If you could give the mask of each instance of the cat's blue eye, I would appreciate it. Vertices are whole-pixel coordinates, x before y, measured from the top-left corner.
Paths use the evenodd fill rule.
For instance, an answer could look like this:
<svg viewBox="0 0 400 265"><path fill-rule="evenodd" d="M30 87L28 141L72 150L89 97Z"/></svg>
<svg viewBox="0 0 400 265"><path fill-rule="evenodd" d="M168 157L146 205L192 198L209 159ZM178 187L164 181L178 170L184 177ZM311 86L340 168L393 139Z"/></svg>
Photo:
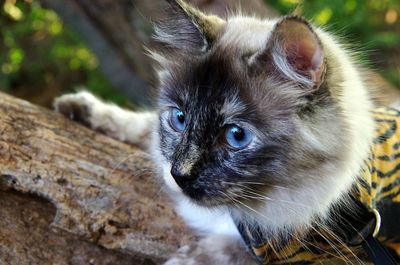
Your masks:
<svg viewBox="0 0 400 265"><path fill-rule="evenodd" d="M253 138L253 137L252 133L248 130L235 125L231 125L226 128L225 134L226 142L232 147L236 149L242 149L248 146L251 142Z"/></svg>
<svg viewBox="0 0 400 265"><path fill-rule="evenodd" d="M180 132L184 131L184 130L186 126L186 122L184 112L177 108L173 108L170 110L169 117L169 121L170 125L175 131Z"/></svg>

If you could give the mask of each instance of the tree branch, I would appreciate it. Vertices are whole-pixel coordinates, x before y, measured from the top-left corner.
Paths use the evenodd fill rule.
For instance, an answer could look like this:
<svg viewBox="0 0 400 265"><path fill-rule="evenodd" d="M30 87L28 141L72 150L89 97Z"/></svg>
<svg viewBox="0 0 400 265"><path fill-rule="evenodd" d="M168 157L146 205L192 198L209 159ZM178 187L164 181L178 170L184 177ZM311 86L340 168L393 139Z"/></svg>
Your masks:
<svg viewBox="0 0 400 265"><path fill-rule="evenodd" d="M47 206L48 230L55 229L61 238L65 238L62 233L73 239L64 242L76 242L76 248L80 248L87 241L104 248L126 254L127 259L145 260L149 259L155 263L165 259L168 255L176 250L178 245L194 239L176 216L157 181L149 155L135 147L116 141L70 121L59 114L32 105L24 101L0 93L0 187L4 190L12 190L20 193L34 195L44 199L54 206ZM17 262L12 264L44 264L39 254L36 260L30 260L35 256L25 241L14 241L11 246L6 239L13 238L11 228L3 226L0 233L0 253L5 252L11 256L19 249L28 249L28 253L18 253L30 262ZM3 191L0 195L0 200L2 204L14 195ZM38 226L34 224L23 228L31 234L37 234ZM0 205L0 214L5 218L13 218L4 212L7 208ZM65 249L75 249L70 245L64 245ZM55 250L48 255L58 256ZM0 259L8 255L0 255ZM28 220L32 217L24 216Z"/></svg>

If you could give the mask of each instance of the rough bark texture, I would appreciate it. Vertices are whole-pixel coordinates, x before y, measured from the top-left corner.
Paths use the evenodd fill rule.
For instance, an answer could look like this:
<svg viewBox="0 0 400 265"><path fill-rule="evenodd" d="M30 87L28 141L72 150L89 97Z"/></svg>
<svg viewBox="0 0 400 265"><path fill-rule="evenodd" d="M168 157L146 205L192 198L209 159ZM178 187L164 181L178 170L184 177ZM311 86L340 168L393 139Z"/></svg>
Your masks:
<svg viewBox="0 0 400 265"><path fill-rule="evenodd" d="M73 264L156 264L163 260L181 244L188 243L193 238L172 209L157 180L149 155L134 147L113 140L72 122L60 115L6 95L0 94L0 256L0 264Z"/></svg>
<svg viewBox="0 0 400 265"><path fill-rule="evenodd" d="M153 167L146 154L136 148L113 140L70 122L60 115L33 106L0 93L0 264L158 264L177 248L180 243L185 244L193 239L171 208L155 179ZM65 21L78 31L99 58L102 70L115 88L120 90L138 105L150 105L149 89L155 82L148 58L143 55L142 44L149 43L151 31L150 22L159 18L163 0L144 1L140 0L126 1L101 0L97 1L79 0L40 0L47 6L57 11ZM229 12L237 9L238 2L245 13L253 13L262 17L270 17L278 15L263 4L263 0L190 0L194 4L208 12L224 16ZM378 75L369 72L371 87L377 87L375 95L379 104L388 105L400 102L400 93Z"/></svg>
<svg viewBox="0 0 400 265"><path fill-rule="evenodd" d="M2 228L0 231L0 264L21 265L31 264L50 265L56 264L63 265L113 264L124 265L130 265L134 264L141 265L150 265L155 263L151 260L125 254L110 250L107 250L99 246L80 239L75 235L71 234L51 225L56 213L55 207L50 203L42 198L30 195L25 195L11 191L0 191L0 225Z"/></svg>

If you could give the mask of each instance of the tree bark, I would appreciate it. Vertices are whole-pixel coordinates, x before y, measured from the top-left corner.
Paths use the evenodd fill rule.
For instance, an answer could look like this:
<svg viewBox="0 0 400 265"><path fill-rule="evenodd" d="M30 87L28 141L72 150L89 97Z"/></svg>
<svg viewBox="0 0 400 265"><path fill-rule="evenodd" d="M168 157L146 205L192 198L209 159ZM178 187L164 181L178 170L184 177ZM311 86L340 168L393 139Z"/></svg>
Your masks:
<svg viewBox="0 0 400 265"><path fill-rule="evenodd" d="M178 245L187 243L194 239L172 209L157 179L154 166L151 162L149 155L135 147L114 140L70 121L59 114L32 105L24 101L0 93L0 264L157 264L177 249Z"/></svg>

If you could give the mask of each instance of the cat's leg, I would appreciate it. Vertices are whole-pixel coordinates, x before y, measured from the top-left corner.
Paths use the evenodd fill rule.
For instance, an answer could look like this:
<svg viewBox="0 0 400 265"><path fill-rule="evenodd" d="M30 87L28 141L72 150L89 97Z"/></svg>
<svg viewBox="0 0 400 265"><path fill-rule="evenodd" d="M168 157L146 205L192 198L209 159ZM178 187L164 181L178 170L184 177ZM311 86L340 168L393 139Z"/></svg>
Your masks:
<svg viewBox="0 0 400 265"><path fill-rule="evenodd" d="M91 128L102 132L105 134L118 140L128 142L136 145L147 150L151 141L151 135L157 125L158 119L155 112L134 112L123 109L115 105L104 102L97 98L89 92L82 91L74 94L67 94L57 98L54 102L54 106L56 110L73 120L80 122Z"/></svg>
<svg viewBox="0 0 400 265"><path fill-rule="evenodd" d="M240 238L233 236L213 235L202 239L196 244L192 246L185 246L179 249L177 253L163 265L208 265L212 264L225 265L253 265L258 264L246 250L246 248Z"/></svg>

